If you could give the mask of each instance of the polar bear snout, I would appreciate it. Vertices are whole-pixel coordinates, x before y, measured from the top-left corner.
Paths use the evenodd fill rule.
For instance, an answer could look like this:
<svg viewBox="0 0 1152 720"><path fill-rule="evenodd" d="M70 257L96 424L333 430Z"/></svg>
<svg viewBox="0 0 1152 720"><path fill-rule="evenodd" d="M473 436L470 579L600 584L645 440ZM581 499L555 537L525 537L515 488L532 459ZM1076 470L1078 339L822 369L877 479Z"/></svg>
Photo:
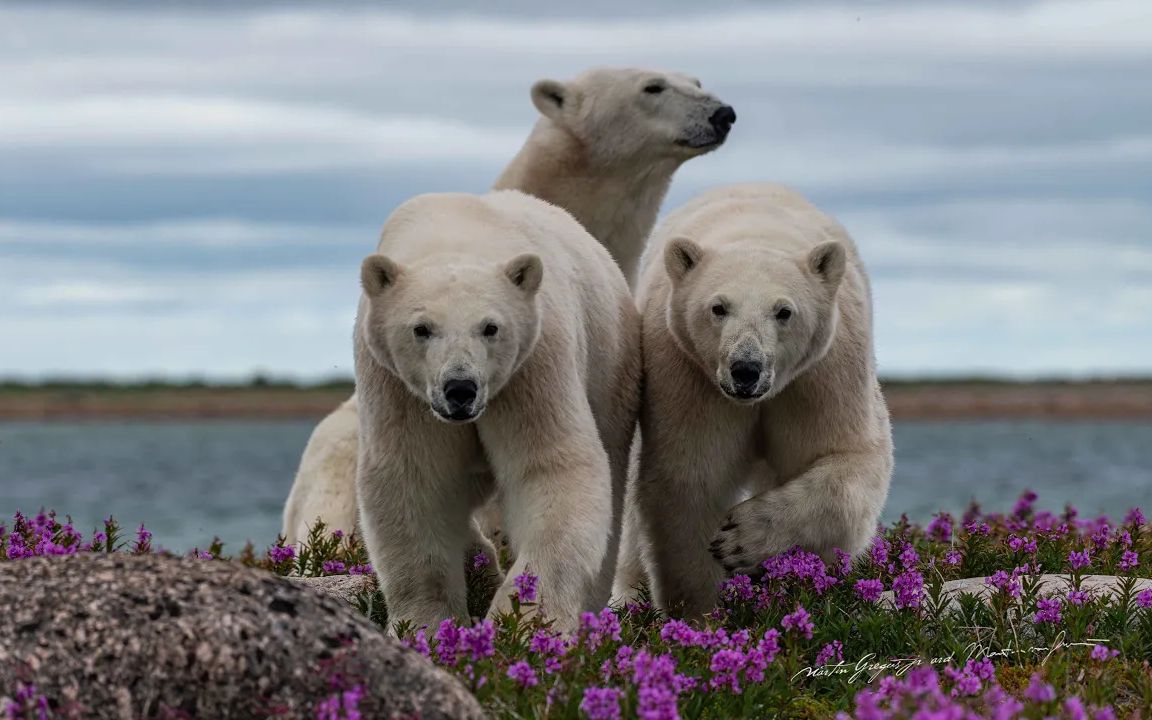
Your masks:
<svg viewBox="0 0 1152 720"><path fill-rule="evenodd" d="M484 405L479 386L476 381L470 378L453 377L446 380L435 395L432 404L433 410L441 419L451 422L469 422L478 418L483 411Z"/></svg>
<svg viewBox="0 0 1152 720"><path fill-rule="evenodd" d="M717 137L717 142L723 142L726 138L730 131L732 126L736 120L736 114L733 107L724 104L709 116L709 122L713 129Z"/></svg>
<svg viewBox="0 0 1152 720"><path fill-rule="evenodd" d="M739 402L755 402L766 396L772 387L774 376L773 370L770 366L766 368L762 361L755 359L736 359L729 364L725 370L721 372L720 382L721 388L727 396Z"/></svg>

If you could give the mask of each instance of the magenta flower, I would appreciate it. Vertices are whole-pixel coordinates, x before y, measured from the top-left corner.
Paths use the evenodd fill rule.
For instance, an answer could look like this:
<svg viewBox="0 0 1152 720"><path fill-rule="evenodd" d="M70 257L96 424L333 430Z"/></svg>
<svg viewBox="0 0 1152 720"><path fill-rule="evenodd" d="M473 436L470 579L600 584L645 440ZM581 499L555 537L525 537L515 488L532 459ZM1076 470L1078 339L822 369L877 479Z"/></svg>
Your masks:
<svg viewBox="0 0 1152 720"><path fill-rule="evenodd" d="M621 627L619 620L611 609L605 608L598 614L587 612L581 613L580 624L577 634L583 636L585 643L589 650L596 650L606 638L618 642L621 638Z"/></svg>
<svg viewBox="0 0 1152 720"><path fill-rule="evenodd" d="M1073 570L1078 570L1088 567L1091 563L1091 558L1090 551L1086 549L1082 551L1072 551L1069 553L1068 560Z"/></svg>
<svg viewBox="0 0 1152 720"><path fill-rule="evenodd" d="M373 573L373 569L370 563L352 565L348 570L349 575L369 575Z"/></svg>
<svg viewBox="0 0 1152 720"><path fill-rule="evenodd" d="M1037 601L1037 610L1033 617L1033 622L1036 624L1046 623L1057 624L1061 622L1062 618L1060 610L1061 604L1059 600L1053 599L1041 599Z"/></svg>
<svg viewBox="0 0 1152 720"><path fill-rule="evenodd" d="M814 625L811 621L809 613L801 606L797 605L796 610L792 613L787 615L782 619L781 624L786 630L790 630L802 635L807 639L811 639L813 636Z"/></svg>
<svg viewBox="0 0 1152 720"><path fill-rule="evenodd" d="M856 582L854 588L856 595L866 602L877 602L880 598L884 588L883 582L878 579L863 579Z"/></svg>
<svg viewBox="0 0 1152 720"><path fill-rule="evenodd" d="M930 538L939 542L950 543L953 536L954 525L952 516L947 513L940 513L933 518L926 527L926 533Z"/></svg>
<svg viewBox="0 0 1152 720"><path fill-rule="evenodd" d="M329 574L342 574L346 571L346 567L343 562L336 560L323 561L322 568L324 573Z"/></svg>
<svg viewBox="0 0 1152 720"><path fill-rule="evenodd" d="M488 566L490 564L490 560L485 553L481 552L474 556L472 565L474 569L481 569Z"/></svg>
<svg viewBox="0 0 1152 720"><path fill-rule="evenodd" d="M837 559L840 574L846 576L852 572L852 557L849 553L844 551L839 548L834 548L834 553Z"/></svg>
<svg viewBox="0 0 1152 720"><path fill-rule="evenodd" d="M1152 589L1146 589L1139 592L1136 597L1136 603L1139 608L1152 608Z"/></svg>
<svg viewBox="0 0 1152 720"><path fill-rule="evenodd" d="M1033 490L1026 490L1017 501L1012 510L1013 515L1019 517L1027 515L1031 513L1035 502L1038 496Z"/></svg>
<svg viewBox="0 0 1152 720"><path fill-rule="evenodd" d="M595 687L587 687L584 692L580 707L580 711L590 720L621 720L620 697L620 691L614 688L608 687L601 688Z"/></svg>
<svg viewBox="0 0 1152 720"><path fill-rule="evenodd" d="M514 578L514 584L517 594L517 599L522 603L532 603L536 601L537 597L537 593L538 577L530 573L526 572Z"/></svg>
<svg viewBox="0 0 1152 720"><path fill-rule="evenodd" d="M905 542L902 551L899 556L900 562L905 569L911 569L915 568L919 561L919 556L918 554L910 543Z"/></svg>
<svg viewBox="0 0 1152 720"><path fill-rule="evenodd" d="M1147 524L1147 520L1140 508L1131 508L1125 516L1124 523L1125 525L1136 526L1141 526Z"/></svg>
<svg viewBox="0 0 1152 720"><path fill-rule="evenodd" d="M834 660L838 663L843 662L843 645L839 639L825 645L818 654L815 663L816 666L823 666Z"/></svg>
<svg viewBox="0 0 1152 720"><path fill-rule="evenodd" d="M1090 656L1093 660L1102 661L1106 661L1119 655L1119 651L1103 645L1095 645L1091 651Z"/></svg>
<svg viewBox="0 0 1152 720"><path fill-rule="evenodd" d="M1035 538L1031 537L1022 537L1013 534L1008 537L1008 547L1014 552L1018 552L1022 551L1028 554L1036 554L1038 548Z"/></svg>
<svg viewBox="0 0 1152 720"><path fill-rule="evenodd" d="M475 624L471 629L462 630L462 639L464 647L469 651L473 661L478 661L484 658L494 656L495 650L494 643L496 631L493 622L487 618Z"/></svg>
<svg viewBox="0 0 1152 720"><path fill-rule="evenodd" d="M742 690L739 683L741 672L747 663L747 659L743 653L737 650L727 649L721 649L713 654L710 663L710 670L714 674L709 684L712 689L728 688L733 694L740 694Z"/></svg>
<svg viewBox="0 0 1152 720"><path fill-rule="evenodd" d="M538 683L538 679L535 672L531 666L527 661L520 660L510 666L507 671L507 676L516 682L522 688L535 687Z"/></svg>
<svg viewBox="0 0 1152 720"><path fill-rule="evenodd" d="M272 563L278 565L282 563L290 561L295 558L295 551L294 546L275 545L268 549L268 556Z"/></svg>
<svg viewBox="0 0 1152 720"><path fill-rule="evenodd" d="M951 549L945 553L944 560L948 565L957 566L962 562L963 556L961 552L955 549Z"/></svg>
<svg viewBox="0 0 1152 720"><path fill-rule="evenodd" d="M1071 590L1067 596L1067 601L1071 604L1077 606L1082 606L1089 602L1091 598L1087 592L1075 590Z"/></svg>
<svg viewBox="0 0 1152 720"><path fill-rule="evenodd" d="M420 628L412 637L404 639L403 645L414 650L425 657L430 657L430 648L427 636L426 628Z"/></svg>
<svg viewBox="0 0 1152 720"><path fill-rule="evenodd" d="M1122 571L1129 571L1136 568L1139 564L1139 556L1135 551L1129 550L1125 550L1123 553L1122 558L1118 564L1118 568Z"/></svg>
<svg viewBox="0 0 1152 720"><path fill-rule="evenodd" d="M1031 676L1030 684L1025 692L1025 697L1035 703L1044 703L1051 702L1056 697L1054 688L1049 684L1045 683L1039 674L1037 673Z"/></svg>
<svg viewBox="0 0 1152 720"><path fill-rule="evenodd" d="M923 576L915 570L907 570L893 580L893 590L895 597L895 607L900 608L919 608L924 595L924 583Z"/></svg>

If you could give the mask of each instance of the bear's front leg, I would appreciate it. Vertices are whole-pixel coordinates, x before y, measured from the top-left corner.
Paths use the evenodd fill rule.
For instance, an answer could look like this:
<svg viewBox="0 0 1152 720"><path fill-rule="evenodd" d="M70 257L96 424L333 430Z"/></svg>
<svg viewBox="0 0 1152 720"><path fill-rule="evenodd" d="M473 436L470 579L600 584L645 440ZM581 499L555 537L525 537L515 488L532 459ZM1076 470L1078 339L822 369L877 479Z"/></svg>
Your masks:
<svg viewBox="0 0 1152 720"><path fill-rule="evenodd" d="M719 523L736 498L752 458L753 435L757 419L752 410L727 401L673 350L665 347L658 365L649 364L641 417L640 467L634 493L647 546L646 562L655 604L676 616L693 617L709 612L717 605L718 586L725 576L710 554L708 545Z"/></svg>
<svg viewBox="0 0 1152 720"><path fill-rule="evenodd" d="M504 524L509 533L516 558L493 602L491 614L509 610L516 576L529 573L538 577L538 604L544 614L555 621L559 629L574 630L581 612L607 603L607 588L599 581L612 527L612 480L607 454L600 440L587 398L575 387L568 392L545 399L515 398L512 393L480 420L480 436L498 486Z"/></svg>
<svg viewBox="0 0 1152 720"><path fill-rule="evenodd" d="M397 622L408 622L413 629L426 626L433 629L445 618L468 618L463 560L480 533L470 517L478 490L469 483L469 464L479 456L479 445L472 427L449 426L428 417L422 428L392 428L386 433L361 443L357 480L357 487L363 536L389 612L389 631L394 633ZM415 421L423 424L425 413L420 413ZM493 552L488 543L484 551Z"/></svg>
<svg viewBox="0 0 1152 720"><path fill-rule="evenodd" d="M714 536L712 546L716 561L729 573L758 574L764 559L798 545L805 550L819 554L829 563L834 557L834 549L841 549L855 555L865 549L873 535L887 496L891 470L890 458L883 453L858 452L829 455L817 461L806 471L780 487L763 492L733 507Z"/></svg>

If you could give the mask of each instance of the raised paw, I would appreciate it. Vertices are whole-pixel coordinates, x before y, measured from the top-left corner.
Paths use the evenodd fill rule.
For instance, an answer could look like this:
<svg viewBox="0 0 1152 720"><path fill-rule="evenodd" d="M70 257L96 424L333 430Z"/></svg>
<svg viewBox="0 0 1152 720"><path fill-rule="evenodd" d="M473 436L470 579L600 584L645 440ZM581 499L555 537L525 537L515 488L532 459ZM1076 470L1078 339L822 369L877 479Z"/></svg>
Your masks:
<svg viewBox="0 0 1152 720"><path fill-rule="evenodd" d="M727 575L744 574L757 577L763 573L762 561L771 555L787 549L787 539L782 537L780 521L776 519L770 507L760 498L752 498L732 508L710 545L710 553L722 567Z"/></svg>

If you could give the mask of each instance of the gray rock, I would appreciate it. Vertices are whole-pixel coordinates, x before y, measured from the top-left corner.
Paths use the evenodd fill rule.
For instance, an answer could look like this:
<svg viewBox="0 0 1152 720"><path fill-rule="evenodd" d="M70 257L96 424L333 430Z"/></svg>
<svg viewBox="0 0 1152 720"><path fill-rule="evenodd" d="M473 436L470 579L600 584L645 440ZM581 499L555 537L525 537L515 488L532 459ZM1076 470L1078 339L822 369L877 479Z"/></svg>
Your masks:
<svg viewBox="0 0 1152 720"><path fill-rule="evenodd" d="M986 577L977 577L946 581L943 585L941 598L946 610L959 610L959 597L962 593L975 595L986 602L996 593L996 589L986 583ZM1082 579L1081 590L1097 597L1116 598L1121 591L1120 584L1125 578L1119 576L1101 575L1084 575ZM1071 576L1059 574L1042 574L1039 581L1038 592L1040 596L1065 595L1071 588ZM1152 579L1136 578L1132 594L1152 588ZM892 591L887 591L882 594L880 602L889 606L894 605L894 596Z"/></svg>
<svg viewBox="0 0 1152 720"><path fill-rule="evenodd" d="M374 590L376 586L374 576L368 575L332 575L319 577L287 577L286 579L292 582L355 606L359 597L364 593Z"/></svg>
<svg viewBox="0 0 1152 720"><path fill-rule="evenodd" d="M345 603L268 573L228 562L152 556L85 554L70 557L32 558L0 563L0 705L23 684L34 683L59 717L108 718L314 718L318 705L342 690L364 687L358 708L364 718L482 718L478 703L456 679L392 639Z"/></svg>

